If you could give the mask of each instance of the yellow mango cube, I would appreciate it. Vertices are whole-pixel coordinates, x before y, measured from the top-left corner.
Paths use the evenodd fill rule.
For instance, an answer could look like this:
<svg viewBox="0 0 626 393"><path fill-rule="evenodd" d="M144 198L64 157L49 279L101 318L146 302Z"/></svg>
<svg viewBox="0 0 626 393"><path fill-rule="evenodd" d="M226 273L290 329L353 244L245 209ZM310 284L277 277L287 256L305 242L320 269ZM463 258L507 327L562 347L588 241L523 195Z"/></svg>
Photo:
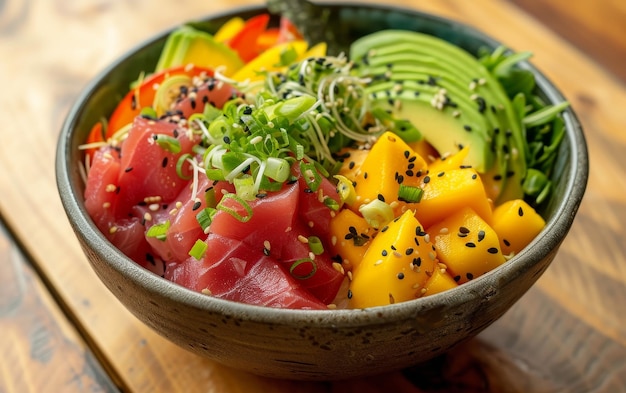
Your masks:
<svg viewBox="0 0 626 393"><path fill-rule="evenodd" d="M491 222L492 210L481 180L476 171L472 167L463 169L453 169L436 172L430 172L422 177L422 184L423 194L421 200L417 205L416 216L421 223L427 228L466 207L471 207L484 221Z"/></svg>
<svg viewBox="0 0 626 393"><path fill-rule="evenodd" d="M332 218L330 224L330 233L331 237L330 246L332 255L340 255L344 269L351 270L355 268L362 260L376 231L370 227L364 218L348 209L343 209Z"/></svg>
<svg viewBox="0 0 626 393"><path fill-rule="evenodd" d="M532 241L541 231L545 225L545 220L529 205L524 200L516 199L504 203L494 209L492 226L498 235L502 252L506 255L513 255L518 253Z"/></svg>
<svg viewBox="0 0 626 393"><path fill-rule="evenodd" d="M442 292L457 287L458 285L451 276L446 269L436 267L433 273L424 286L424 288L422 291L422 296L427 296Z"/></svg>
<svg viewBox="0 0 626 393"><path fill-rule="evenodd" d="M381 199L386 203L394 206L395 211L401 213L405 210L399 207L405 203L398 202L398 194L401 184L409 186L419 186L419 174L426 169L427 165L423 158L415 153L401 138L390 132L386 132L375 142L366 158L363 162L355 180L356 184L355 188L357 196L356 203L350 207L356 211L358 207L375 199Z"/></svg>
<svg viewBox="0 0 626 393"><path fill-rule="evenodd" d="M466 207L457 212L431 227L427 231L436 248L439 261L446 266L447 270L457 283L461 284L480 276L503 264L506 260L500 249L500 242L498 236L492 227L476 213L472 208Z"/></svg>
<svg viewBox="0 0 626 393"><path fill-rule="evenodd" d="M349 308L362 308L378 306L407 301L421 296L423 286L431 275L436 265L437 255L427 238L427 234L421 230L421 225L410 210L381 229L372 241L362 261L353 271L349 295L350 301Z"/></svg>

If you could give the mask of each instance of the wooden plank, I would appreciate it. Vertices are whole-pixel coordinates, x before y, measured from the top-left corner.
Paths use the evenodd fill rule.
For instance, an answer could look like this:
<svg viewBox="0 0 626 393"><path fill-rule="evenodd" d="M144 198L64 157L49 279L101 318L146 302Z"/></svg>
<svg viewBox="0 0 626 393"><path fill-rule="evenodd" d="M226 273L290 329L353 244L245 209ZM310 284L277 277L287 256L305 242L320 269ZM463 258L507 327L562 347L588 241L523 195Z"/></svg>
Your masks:
<svg viewBox="0 0 626 393"><path fill-rule="evenodd" d="M12 243L3 227L0 226L0 349L2 356L0 363L0 393L17 393L51 391L62 392L116 392L117 388L98 362L78 333L56 304L51 295L16 246Z"/></svg>
<svg viewBox="0 0 626 393"><path fill-rule="evenodd" d="M619 0L606 0L577 2L575 7L571 1L565 0L537 1L529 0L509 0L536 18L551 29L571 42L609 71L617 76L622 83L626 82L626 69L623 65L624 58L626 58L626 2Z"/></svg>
<svg viewBox="0 0 626 393"><path fill-rule="evenodd" d="M0 106L8 114L0 147L0 211L32 255L35 263L56 290L65 307L74 314L79 328L90 336L94 346L108 362L108 370L124 391L244 391L249 392L340 391L349 384L302 384L269 380L226 368L186 352L161 338L130 315L96 278L75 241L56 195L53 170L54 146L63 117L83 85L112 60L142 40L166 28L209 12L251 2L245 1L213 1L209 8L205 2L158 2L139 0L131 3L100 0L76 3L38 2L35 8L28 0L16 0L0 18L0 30L12 39L0 40L0 54L10 53L12 61L0 61L0 75L8 75L0 92ZM554 35L546 26L505 2L467 2L460 0L409 3L396 0L388 3L402 4L461 20L499 38L516 50L532 49L535 63L555 81L575 107L587 131L593 163L589 189L579 217L554 264L527 297L492 328L442 362L441 373L462 370L461 364L475 371L466 375L487 374L493 386L503 385L509 378L509 391L554 391L569 380L573 391L619 391L625 381L620 376L626 332L623 315L617 312L625 300L626 256L619 234L624 232L626 184L623 177L626 167L622 154L626 140L622 125L626 124L626 112L610 109L626 106L626 92L588 58ZM351 382L366 392L385 391L384 387L404 385L414 377L411 372ZM10 369L7 374L13 376L20 370Z"/></svg>

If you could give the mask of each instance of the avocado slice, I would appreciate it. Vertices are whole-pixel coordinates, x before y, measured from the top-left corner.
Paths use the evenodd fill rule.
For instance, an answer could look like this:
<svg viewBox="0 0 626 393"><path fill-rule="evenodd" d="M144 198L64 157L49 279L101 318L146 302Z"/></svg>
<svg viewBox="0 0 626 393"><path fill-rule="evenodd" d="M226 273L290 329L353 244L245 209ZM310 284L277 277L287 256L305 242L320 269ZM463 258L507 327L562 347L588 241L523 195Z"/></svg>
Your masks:
<svg viewBox="0 0 626 393"><path fill-rule="evenodd" d="M355 71L359 76L372 78L366 90L371 106L384 108L397 118L409 120L440 154L454 153L465 145L470 147L466 162L482 173L492 196L497 202L523 197L522 182L526 172L524 127L521 120L499 82L476 58L464 50L437 37L412 31L384 30L361 38L353 43L350 49L350 57L355 64Z"/></svg>
<svg viewBox="0 0 626 393"><path fill-rule="evenodd" d="M190 26L185 25L180 27L169 35L156 67L155 72L176 66L190 64L197 66L214 69L220 66L226 67L223 70L224 75L230 76L242 67L244 63L236 52L222 43L216 41L211 34L195 29Z"/></svg>

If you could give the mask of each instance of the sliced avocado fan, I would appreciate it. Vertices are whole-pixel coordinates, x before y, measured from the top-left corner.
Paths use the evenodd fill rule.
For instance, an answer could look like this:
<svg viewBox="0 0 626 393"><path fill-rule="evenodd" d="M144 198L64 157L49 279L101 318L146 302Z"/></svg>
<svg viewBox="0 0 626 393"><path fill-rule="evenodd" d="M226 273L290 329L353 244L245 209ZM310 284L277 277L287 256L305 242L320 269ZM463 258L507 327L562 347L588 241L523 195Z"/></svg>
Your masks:
<svg viewBox="0 0 626 393"><path fill-rule="evenodd" d="M372 78L366 91L374 108L384 108L396 118L410 121L427 141L442 155L452 154L469 145L469 152L465 164L472 166L482 174L491 195L496 197L496 202L523 197L522 182L526 173L526 149L524 124L498 80L473 56L459 47L431 35L404 30L385 30L361 38L353 43L350 50L350 57L355 64L355 71L359 76Z"/></svg>

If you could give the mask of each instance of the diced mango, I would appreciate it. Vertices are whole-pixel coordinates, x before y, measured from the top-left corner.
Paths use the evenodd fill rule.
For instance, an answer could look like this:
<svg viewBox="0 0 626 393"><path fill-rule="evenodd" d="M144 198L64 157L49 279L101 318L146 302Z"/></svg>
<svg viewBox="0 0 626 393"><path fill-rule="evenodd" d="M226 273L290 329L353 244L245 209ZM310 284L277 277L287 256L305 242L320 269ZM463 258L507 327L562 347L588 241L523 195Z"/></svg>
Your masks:
<svg viewBox="0 0 626 393"><path fill-rule="evenodd" d="M492 227L499 236L501 249L505 255L517 254L533 240L538 235L545 225L545 220L529 205L524 200L518 199L508 201L495 208L493 215L493 222Z"/></svg>
<svg viewBox="0 0 626 393"><path fill-rule="evenodd" d="M375 142L357 174L355 190L357 195L356 202L351 208L357 212L359 206L375 199L380 199L393 206L397 216L405 210L401 207L406 203L398 201L398 194L401 184L409 186L419 186L419 171L426 171L426 163L422 157L414 153L412 149L400 138L391 132L386 132Z"/></svg>
<svg viewBox="0 0 626 393"><path fill-rule="evenodd" d="M336 154L342 161L342 165L338 172L339 175L342 175L351 180L355 181L362 165L365 159L370 151L365 149L343 148Z"/></svg>
<svg viewBox="0 0 626 393"><path fill-rule="evenodd" d="M330 224L330 236L331 234L330 246L332 255L340 255L344 269L349 270L353 270L361 261L370 244L375 232L367 223L364 218L348 209L343 209L332 218Z"/></svg>
<svg viewBox="0 0 626 393"><path fill-rule="evenodd" d="M487 197L480 178L473 168L453 169L437 172L430 172L422 177L422 185L423 193L421 201L417 205L416 216L421 223L427 228L466 207L471 207L484 221L491 222L492 211L490 203Z"/></svg>
<svg viewBox="0 0 626 393"><path fill-rule="evenodd" d="M409 147L411 147L415 153L419 155L424 158L427 163L431 162L439 157L439 153L437 151L426 139L422 138L420 140L408 143Z"/></svg>
<svg viewBox="0 0 626 393"><path fill-rule="evenodd" d="M254 81L263 79L264 75L258 71L277 71L283 68L280 64L281 62L281 56L285 51L294 50L299 58L306 52L308 45L305 41L298 40L281 44L279 44L268 49L246 64L233 75L232 79L239 81L243 81L247 80Z"/></svg>
<svg viewBox="0 0 626 393"><path fill-rule="evenodd" d="M487 272L499 266L506 261L500 249L500 243L497 233L472 208L465 207L427 230L431 240L435 245L440 262L446 266L447 270L457 283L462 284Z"/></svg>
<svg viewBox="0 0 626 393"><path fill-rule="evenodd" d="M406 301L420 297L422 288L435 268L437 256L433 249L433 245L428 241L426 233L421 230L421 225L411 211L407 211L380 231L371 243L362 261L353 271L353 277L350 287L350 308L357 308L371 307Z"/></svg>
<svg viewBox="0 0 626 393"><path fill-rule="evenodd" d="M423 296L427 296L442 292L457 287L458 285L454 280L447 270L440 268L435 268L433 273L424 286L422 293Z"/></svg>
<svg viewBox="0 0 626 393"><path fill-rule="evenodd" d="M436 158L434 161L429 164L428 169L431 174L435 174L453 169L461 169L465 167L464 162L468 154L469 150L469 146L465 146L465 147L456 153L451 155Z"/></svg>

